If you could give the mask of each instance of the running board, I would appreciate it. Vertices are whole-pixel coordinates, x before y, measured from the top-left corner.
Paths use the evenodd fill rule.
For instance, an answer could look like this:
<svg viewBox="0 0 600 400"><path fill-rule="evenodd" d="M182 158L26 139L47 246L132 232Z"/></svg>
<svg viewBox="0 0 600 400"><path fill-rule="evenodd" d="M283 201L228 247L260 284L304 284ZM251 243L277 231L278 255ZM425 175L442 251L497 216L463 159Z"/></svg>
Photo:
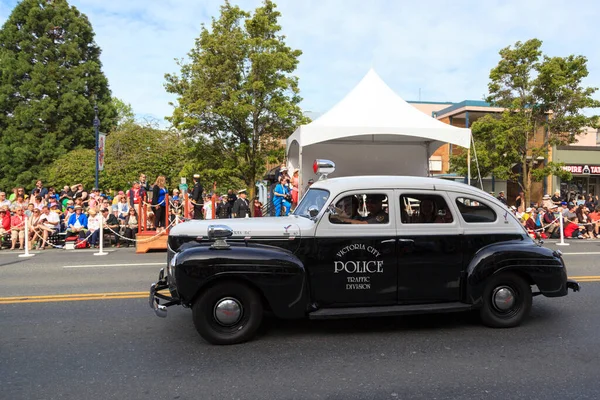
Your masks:
<svg viewBox="0 0 600 400"><path fill-rule="evenodd" d="M439 313L456 312L460 312L472 310L472 305L459 302L452 302L450 303L420 304L418 305L400 305L382 306L360 307L334 308L325 308L317 310L308 314L310 319L318 320L323 319L361 318L364 317L379 317L405 315Z"/></svg>

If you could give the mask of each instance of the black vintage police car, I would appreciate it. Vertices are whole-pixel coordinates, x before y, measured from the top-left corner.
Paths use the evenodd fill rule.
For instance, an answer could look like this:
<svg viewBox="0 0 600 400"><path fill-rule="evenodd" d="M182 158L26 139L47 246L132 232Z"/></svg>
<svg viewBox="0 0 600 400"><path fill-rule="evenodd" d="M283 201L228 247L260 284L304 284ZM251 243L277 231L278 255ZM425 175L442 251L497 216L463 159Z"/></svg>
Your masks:
<svg viewBox="0 0 600 400"><path fill-rule="evenodd" d="M449 312L480 310L482 322L491 327L513 327L519 325L529 313L533 296L540 294L549 297L565 296L570 288L577 292L580 285L569 279L561 253L537 245L504 205L481 190L459 183L421 177L365 176L321 180L312 185L290 217L235 219L223 221L189 221L173 227L168 239L168 266L160 271L159 280L150 289L150 305L158 316L165 317L169 306L178 304L191 308L195 327L203 338L212 344L232 344L249 340L260 326L264 309L281 318L304 318L319 319Z"/></svg>

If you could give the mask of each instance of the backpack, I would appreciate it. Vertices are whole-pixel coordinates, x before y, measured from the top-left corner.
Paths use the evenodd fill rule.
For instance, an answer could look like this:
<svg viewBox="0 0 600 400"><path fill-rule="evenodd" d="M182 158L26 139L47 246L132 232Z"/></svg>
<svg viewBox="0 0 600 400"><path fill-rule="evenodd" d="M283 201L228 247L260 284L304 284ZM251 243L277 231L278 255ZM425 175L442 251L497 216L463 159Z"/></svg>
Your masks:
<svg viewBox="0 0 600 400"><path fill-rule="evenodd" d="M77 238L75 246L76 249L83 249L88 247L88 241L81 238Z"/></svg>

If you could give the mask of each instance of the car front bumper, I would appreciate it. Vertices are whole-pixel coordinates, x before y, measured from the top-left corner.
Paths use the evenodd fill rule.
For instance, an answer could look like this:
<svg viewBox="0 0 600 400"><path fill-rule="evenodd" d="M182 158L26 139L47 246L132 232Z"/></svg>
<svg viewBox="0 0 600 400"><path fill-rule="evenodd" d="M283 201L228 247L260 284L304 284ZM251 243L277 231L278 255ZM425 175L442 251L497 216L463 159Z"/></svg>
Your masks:
<svg viewBox="0 0 600 400"><path fill-rule="evenodd" d="M174 305L180 304L180 300L170 295L165 294L159 292L169 289L168 277L165 276L164 269L161 269L159 275L158 281L150 286L149 301L150 308L152 308L157 316L163 318L167 317L167 307ZM161 300L165 301L161 305Z"/></svg>
<svg viewBox="0 0 600 400"><path fill-rule="evenodd" d="M567 285L566 283L567 289L573 290L573 292L577 292L581 290L580 284L576 281L572 279L567 279Z"/></svg>

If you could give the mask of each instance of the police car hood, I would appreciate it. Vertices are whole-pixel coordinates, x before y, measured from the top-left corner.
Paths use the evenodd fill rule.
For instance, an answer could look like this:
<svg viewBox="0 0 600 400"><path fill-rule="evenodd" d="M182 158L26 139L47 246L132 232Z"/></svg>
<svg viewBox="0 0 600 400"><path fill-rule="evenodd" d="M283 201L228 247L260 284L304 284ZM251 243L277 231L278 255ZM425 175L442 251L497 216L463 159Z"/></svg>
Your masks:
<svg viewBox="0 0 600 400"><path fill-rule="evenodd" d="M211 225L224 225L230 227L234 233L232 237L236 238L255 237L272 237L291 236L300 237L302 232L314 228L314 222L308 218L296 216L290 216L286 217L271 217L249 218L218 219L214 220L190 220L174 226L170 231L169 236L199 236L206 237L208 234L208 227Z"/></svg>

